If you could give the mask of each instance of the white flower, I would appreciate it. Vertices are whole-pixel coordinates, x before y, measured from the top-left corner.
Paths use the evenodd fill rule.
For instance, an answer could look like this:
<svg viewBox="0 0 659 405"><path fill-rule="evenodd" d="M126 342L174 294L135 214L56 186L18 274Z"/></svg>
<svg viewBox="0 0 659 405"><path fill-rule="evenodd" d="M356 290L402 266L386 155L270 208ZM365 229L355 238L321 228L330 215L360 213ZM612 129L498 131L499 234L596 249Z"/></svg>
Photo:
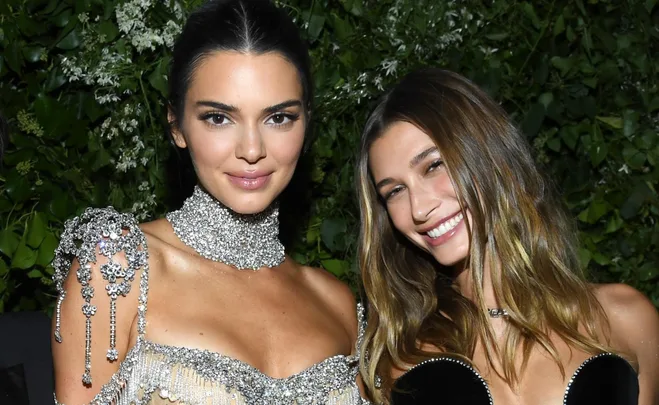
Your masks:
<svg viewBox="0 0 659 405"><path fill-rule="evenodd" d="M398 65L399 61L389 58L387 59L386 59L380 63L381 69L382 70L384 71L386 76L393 75L395 75L397 70Z"/></svg>

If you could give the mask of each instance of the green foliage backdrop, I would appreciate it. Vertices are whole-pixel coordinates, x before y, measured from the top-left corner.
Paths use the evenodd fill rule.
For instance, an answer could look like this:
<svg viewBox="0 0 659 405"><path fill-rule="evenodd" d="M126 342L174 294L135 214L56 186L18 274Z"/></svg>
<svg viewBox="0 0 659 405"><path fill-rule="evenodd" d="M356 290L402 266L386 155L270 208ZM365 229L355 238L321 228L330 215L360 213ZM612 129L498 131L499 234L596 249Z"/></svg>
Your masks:
<svg viewBox="0 0 659 405"><path fill-rule="evenodd" d="M504 105L528 136L538 159L558 183L580 227L583 244L581 257L595 281L623 281L640 289L659 305L659 202L657 196L659 148L659 92L657 86L658 17L656 0L405 0L281 0L311 45L317 97L314 112L316 139L311 151L312 185L305 197L312 208L291 251L298 261L323 267L355 286L358 278L354 258L358 216L352 185L352 163L360 131L373 98L408 70L425 65L446 67L474 79ZM171 210L166 168L171 149L163 134L167 71L172 42L188 11L201 0L6 0L0 5L0 109L10 120L11 140L0 174L0 310L47 309L53 304L50 262L65 220L88 206L115 205L118 209L135 212L142 220Z"/></svg>

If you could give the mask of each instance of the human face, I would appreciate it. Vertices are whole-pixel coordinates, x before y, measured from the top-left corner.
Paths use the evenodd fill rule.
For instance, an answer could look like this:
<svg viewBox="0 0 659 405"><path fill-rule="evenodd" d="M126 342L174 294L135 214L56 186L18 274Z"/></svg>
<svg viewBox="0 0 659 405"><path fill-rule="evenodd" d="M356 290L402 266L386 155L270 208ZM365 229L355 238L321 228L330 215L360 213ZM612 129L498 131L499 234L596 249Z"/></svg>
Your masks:
<svg viewBox="0 0 659 405"><path fill-rule="evenodd" d="M469 239L462 212L453 186L438 149L430 137L414 125L407 122L395 122L372 145L369 152L369 168L379 194L385 202L387 211L396 229L416 245L431 254L440 263L445 266L453 266L466 258L469 250ZM466 215L471 220L468 210Z"/></svg>
<svg viewBox="0 0 659 405"><path fill-rule="evenodd" d="M256 54L221 51L212 54L204 59L195 70L185 100L183 122L173 134L176 145L189 150L199 183L213 196L237 213L248 214L261 212L281 193L291 179L302 148L306 124L302 96L303 92L298 73L294 66L278 53Z"/></svg>

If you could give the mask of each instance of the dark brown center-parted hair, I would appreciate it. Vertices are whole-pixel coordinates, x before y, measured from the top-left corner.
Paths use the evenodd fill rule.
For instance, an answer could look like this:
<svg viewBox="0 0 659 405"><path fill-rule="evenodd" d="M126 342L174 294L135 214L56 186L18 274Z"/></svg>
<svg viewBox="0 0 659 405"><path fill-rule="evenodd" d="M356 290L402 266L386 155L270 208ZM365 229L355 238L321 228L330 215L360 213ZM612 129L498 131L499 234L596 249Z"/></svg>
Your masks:
<svg viewBox="0 0 659 405"><path fill-rule="evenodd" d="M578 260L578 242L574 225L557 193L537 168L526 141L501 107L473 83L456 73L434 68L427 68L409 74L379 100L364 128L358 159L356 178L361 215L359 260L369 311L361 369L365 383L378 403L385 402L394 382L390 374L393 367L401 368L438 355L421 349L420 343L429 344L448 355L470 361L478 342L483 345L488 363L511 385L515 385L533 347L538 345L553 357L564 374L564 368L549 334L557 336L571 346L593 354L609 349L598 341L600 328L607 324L603 311L585 279ZM443 268L434 258L412 244L393 227L384 204L377 194L369 167L369 152L373 143L395 122L409 122L429 136L438 148L464 214L469 210L472 221L464 215L471 247L463 269ZM500 304L509 311L509 326L502 344L496 344L484 300L483 284L485 269L490 271L494 292ZM469 270L473 301L461 295L455 285L455 273ZM376 375L382 378L382 389L376 389ZM520 355L522 360L521 370L514 367Z"/></svg>

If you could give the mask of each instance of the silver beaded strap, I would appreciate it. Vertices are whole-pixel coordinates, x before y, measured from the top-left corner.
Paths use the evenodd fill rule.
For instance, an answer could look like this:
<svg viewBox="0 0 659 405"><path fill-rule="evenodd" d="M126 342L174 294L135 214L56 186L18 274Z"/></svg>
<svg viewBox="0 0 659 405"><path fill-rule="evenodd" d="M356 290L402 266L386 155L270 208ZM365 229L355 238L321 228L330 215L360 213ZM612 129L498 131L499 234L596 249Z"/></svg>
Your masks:
<svg viewBox="0 0 659 405"><path fill-rule="evenodd" d="M97 307L91 303L95 292L89 281L93 278L92 265L96 263L98 254L107 257L107 263L100 266L100 274L107 283L104 288L110 299L110 327L109 348L107 352L107 360L116 361L119 356L116 346L116 301L119 296L125 296L130 292L132 283L138 270L142 269L138 310L138 338L142 340L145 330L146 294L148 286L148 257L146 239L135 218L129 214L121 214L111 207L100 209L89 208L81 215L67 221L52 264L55 270L53 277L59 296L56 307L55 338L57 342L63 342L60 330L61 322L61 306L66 296L64 282L68 277L74 258L80 263L76 273L77 279L81 285L81 293L85 303L82 307L82 312L86 318L85 369L82 379L84 385L92 384L91 371L91 318L96 312ZM127 266L123 266L114 259L120 252L124 253Z"/></svg>

